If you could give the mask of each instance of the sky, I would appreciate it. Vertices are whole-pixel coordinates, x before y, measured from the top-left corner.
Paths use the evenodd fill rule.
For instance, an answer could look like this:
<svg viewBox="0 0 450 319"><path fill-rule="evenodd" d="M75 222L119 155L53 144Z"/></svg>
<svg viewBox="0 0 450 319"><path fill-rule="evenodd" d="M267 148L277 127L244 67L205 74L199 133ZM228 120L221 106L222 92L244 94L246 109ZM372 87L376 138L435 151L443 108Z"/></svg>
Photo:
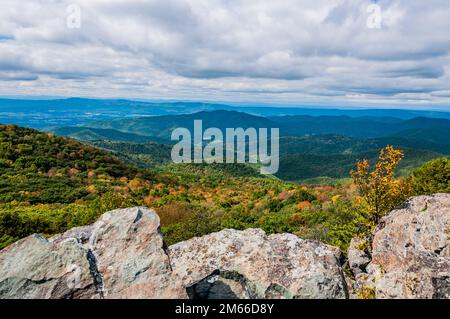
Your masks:
<svg viewBox="0 0 450 319"><path fill-rule="evenodd" d="M307 105L329 105L437 109L450 110L450 1L446 0L241 0L4 0L0 0L0 96L43 96L190 100Z"/></svg>

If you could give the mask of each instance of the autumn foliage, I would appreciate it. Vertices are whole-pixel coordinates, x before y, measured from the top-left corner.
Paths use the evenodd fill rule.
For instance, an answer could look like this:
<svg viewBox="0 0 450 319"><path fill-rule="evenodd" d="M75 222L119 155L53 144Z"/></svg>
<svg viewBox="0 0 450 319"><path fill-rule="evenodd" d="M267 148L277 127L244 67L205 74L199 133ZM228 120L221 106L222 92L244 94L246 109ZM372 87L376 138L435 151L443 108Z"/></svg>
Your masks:
<svg viewBox="0 0 450 319"><path fill-rule="evenodd" d="M394 176L395 170L403 157L403 151L395 149L389 145L381 150L378 161L372 170L368 160L358 161L356 171L351 171L350 174L358 188L360 196L360 203L363 208L362 211L365 216L370 228L376 225L384 214L393 209L406 199L410 194L410 182L404 179L396 179Z"/></svg>
<svg viewBox="0 0 450 319"><path fill-rule="evenodd" d="M145 205L156 210L161 220L161 229L168 245L227 228L239 229L260 228L268 234L277 233L293 233L302 238L318 240L339 247L345 252L354 235L370 232L384 214L394 208L410 195L449 191L450 164L447 158L430 162L415 170L412 177L396 178L394 173L403 156L402 152L389 146L381 151L377 164L359 160L356 170L350 173L354 181L344 180L338 184L305 184L283 181L272 176L262 176L254 173L254 168L243 165L181 165L169 164L163 168L153 169L139 168L123 162L110 153L76 141L11 125L0 125L0 249L34 232L48 237L71 228L92 223L104 212L118 208ZM414 192L410 191L412 182Z"/></svg>

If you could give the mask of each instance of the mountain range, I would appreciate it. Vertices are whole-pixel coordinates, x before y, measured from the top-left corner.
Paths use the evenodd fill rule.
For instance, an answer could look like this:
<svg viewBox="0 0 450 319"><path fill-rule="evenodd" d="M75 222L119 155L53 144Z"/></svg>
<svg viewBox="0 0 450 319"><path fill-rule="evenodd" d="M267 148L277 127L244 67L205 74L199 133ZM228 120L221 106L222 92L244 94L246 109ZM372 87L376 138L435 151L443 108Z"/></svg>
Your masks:
<svg viewBox="0 0 450 319"><path fill-rule="evenodd" d="M282 116L269 118L248 114L243 112L219 110L220 111L202 111L197 113L176 115L154 116L139 117L102 121L95 121L78 128L72 127L69 133L66 128L53 129L54 132L60 132L64 135L70 135L86 129L105 129L117 131L124 133L140 135L140 137L129 137L130 140L142 138L142 136L158 137L163 139L170 140L172 130L179 127L183 127L193 130L194 120L203 120L203 128L214 127L221 129L241 127L268 128L279 127L281 136L296 136L330 134L336 134L362 138L370 138L391 136L413 138L439 144L448 144L450 140L450 120L420 117L406 120L390 117L363 117L355 118L347 116ZM107 135L114 133L110 131Z"/></svg>
<svg viewBox="0 0 450 319"><path fill-rule="evenodd" d="M222 110L239 111L254 115L267 117L278 116L293 116L297 115L304 116L345 116L357 118L362 117L393 117L405 120L420 117L450 119L450 112L427 110L375 109L335 108L325 107L308 107L300 105L292 106L249 105L237 104L229 105L221 103L187 102L129 100L121 99L100 99L70 98L65 99L30 100L24 99L0 99L0 123L20 125L40 129L47 129L56 127L85 125L93 121L97 121L130 118L142 116L151 116L172 115Z"/></svg>
<svg viewBox="0 0 450 319"><path fill-rule="evenodd" d="M184 127L193 130L194 120L203 120L203 128L216 127L223 131L227 128L279 128L281 136L280 143L280 168L277 177L287 180L303 181L327 178L336 179L348 177L348 171L354 167L356 160L364 158L375 160L380 149L390 144L405 151L405 157L397 174L406 174L414 167L434 158L450 154L450 113L433 111L349 109L270 107L242 106L194 102L139 101L86 99L73 98L56 100L16 100L0 99L0 123L11 123L43 130L82 141L112 152L127 162L142 167L157 167L170 163L171 134L175 128Z"/></svg>
<svg viewBox="0 0 450 319"><path fill-rule="evenodd" d="M389 144L405 150L405 157L398 169L398 175L406 175L415 167L435 158L450 154L450 120L420 117L406 120L393 117L312 116L298 115L291 116L265 117L234 111L221 110L175 115L151 116L92 122L87 126L58 128L51 131L57 134L87 141L93 145L113 152L127 162L143 167L153 167L170 163L170 145L175 142L170 140L171 132L178 127L184 127L193 130L194 120L203 120L203 128L216 127L224 131L228 127L280 128L280 169L276 176L284 180L310 182L337 180L348 177L348 173L359 159L377 160L379 150Z"/></svg>

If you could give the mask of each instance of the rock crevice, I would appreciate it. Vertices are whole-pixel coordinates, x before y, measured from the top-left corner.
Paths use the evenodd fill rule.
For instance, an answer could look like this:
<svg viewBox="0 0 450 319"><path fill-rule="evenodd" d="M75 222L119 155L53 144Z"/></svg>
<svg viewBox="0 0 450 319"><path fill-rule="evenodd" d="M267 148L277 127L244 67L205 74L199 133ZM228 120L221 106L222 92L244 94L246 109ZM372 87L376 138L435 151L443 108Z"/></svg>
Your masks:
<svg viewBox="0 0 450 319"><path fill-rule="evenodd" d="M97 265L97 261L95 256L93 252L89 249L86 255L86 257L89 263L89 269L93 282L93 284L100 298L104 298L103 287L103 279L102 275L99 271Z"/></svg>

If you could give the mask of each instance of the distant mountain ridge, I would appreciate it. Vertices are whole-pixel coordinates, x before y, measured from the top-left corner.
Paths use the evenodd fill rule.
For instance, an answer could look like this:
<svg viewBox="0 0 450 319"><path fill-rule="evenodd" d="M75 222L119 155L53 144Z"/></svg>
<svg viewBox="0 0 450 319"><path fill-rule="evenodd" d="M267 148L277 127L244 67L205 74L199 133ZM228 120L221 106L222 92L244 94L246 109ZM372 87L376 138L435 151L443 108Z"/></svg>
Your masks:
<svg viewBox="0 0 450 319"><path fill-rule="evenodd" d="M137 134L129 133L111 129L103 129L87 127L63 127L50 130L51 132L61 136L69 137L84 141L93 141L106 140L117 141L136 142L140 143L151 142L166 143L170 143L170 141L161 138L141 135Z"/></svg>
<svg viewBox="0 0 450 319"><path fill-rule="evenodd" d="M80 98L36 100L22 99L0 99L0 123L21 125L38 129L47 129L57 127L86 125L90 122L95 121L110 120L131 117L171 115L221 110L239 111L254 115L267 117L292 115L323 116L347 116L355 118L368 116L380 118L391 117L405 120L417 117L424 117L450 119L450 112L417 110L383 109L345 109L321 107L292 107L257 105L242 105L218 103L194 102L150 101L118 99L94 99Z"/></svg>
<svg viewBox="0 0 450 319"><path fill-rule="evenodd" d="M131 118L112 121L91 123L92 130L118 131L117 135L145 136L168 140L173 129L183 127L193 130L194 120L203 120L203 129L210 127L217 127L223 130L228 127L267 127L279 127L281 132L280 145L280 169L276 176L282 179L295 181L325 177L336 179L346 177L358 159L366 158L372 161L377 158L379 150L389 144L405 151L405 157L399 169L398 174L406 174L415 167L429 160L446 155L450 155L450 121L445 119L416 118L407 120L388 117L376 118L365 117L355 118L344 116L288 116L267 118L236 111L219 110L221 111L203 111L192 114ZM168 146L156 144L137 146L134 139L115 143L95 142L95 145L116 152L123 160L142 167L160 165L170 162Z"/></svg>
<svg viewBox="0 0 450 319"><path fill-rule="evenodd" d="M146 136L155 136L160 138L169 139L173 129L183 127L193 130L194 120L202 120L204 128L211 127L216 127L221 129L241 127L246 128L252 127L257 128L270 128L279 127L281 136L293 136L334 134L362 138L375 138L391 136L401 136L401 132L407 130L409 135L414 136L414 130L420 130L424 132L431 132L438 128L440 132L440 142L449 141L444 144L450 144L450 120L425 118L421 117L405 120L387 117L377 118L364 117L354 118L347 116L292 116L272 117L268 118L235 111L219 110L221 111L206 111L190 114L164 116L130 118L104 122L94 122L89 124L90 127L102 129L113 129L118 131ZM420 139L427 140L428 136L421 136ZM416 133L416 138L420 137Z"/></svg>
<svg viewBox="0 0 450 319"><path fill-rule="evenodd" d="M276 127L276 123L266 118L248 114L243 112L219 110L220 111L203 111L191 114L158 116L152 117L142 117L116 120L105 122L98 122L90 123L89 126L94 128L109 129L114 129L124 132L148 136L154 136L170 140L171 136L171 132L175 129L180 127L187 128L193 132L194 120L202 120L204 129L211 127L215 127L224 130L228 128L244 127L245 128L251 127L258 128L264 127L268 128L272 127Z"/></svg>
<svg viewBox="0 0 450 319"><path fill-rule="evenodd" d="M225 132L225 128L280 128L281 137L280 144L280 169L277 176L283 179L295 181L320 177L340 178L348 176L348 172L358 159L366 158L372 160L376 158L379 150L389 144L406 151L406 156L400 169L402 174L407 173L410 169L427 161L443 155L450 155L450 120L446 119L419 117L404 119L388 116L372 117L368 116L354 117L344 115L336 116L325 116L297 115L265 117L233 110L203 110L195 113L154 116L133 115L104 119L96 122L93 116L90 121L83 125L63 125L46 130L56 134L87 142L113 152L123 160L141 167L153 167L170 163L170 144L177 142L170 140L172 131L176 128L183 127L193 131L194 120L203 120L203 128L216 127ZM73 114L66 114L68 123ZM68 101L75 104L81 101Z"/></svg>

